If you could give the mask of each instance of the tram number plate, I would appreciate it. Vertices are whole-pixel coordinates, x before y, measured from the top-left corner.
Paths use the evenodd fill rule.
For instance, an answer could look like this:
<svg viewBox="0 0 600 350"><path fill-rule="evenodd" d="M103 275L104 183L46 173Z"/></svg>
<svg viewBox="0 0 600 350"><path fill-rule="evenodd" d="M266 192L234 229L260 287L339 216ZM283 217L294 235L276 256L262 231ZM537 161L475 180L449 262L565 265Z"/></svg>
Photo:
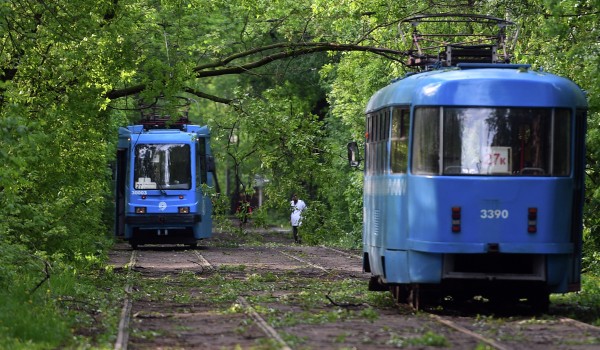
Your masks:
<svg viewBox="0 0 600 350"><path fill-rule="evenodd" d="M505 209L504 210L496 209L481 209L480 212L480 218L485 219L507 219L509 216L509 211Z"/></svg>

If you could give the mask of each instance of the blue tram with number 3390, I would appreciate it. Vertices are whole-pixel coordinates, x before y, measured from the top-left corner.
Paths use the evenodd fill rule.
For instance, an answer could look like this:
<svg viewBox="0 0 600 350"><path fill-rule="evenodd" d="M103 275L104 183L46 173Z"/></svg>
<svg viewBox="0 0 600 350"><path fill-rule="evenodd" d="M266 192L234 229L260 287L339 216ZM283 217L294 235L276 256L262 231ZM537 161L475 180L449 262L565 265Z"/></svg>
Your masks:
<svg viewBox="0 0 600 350"><path fill-rule="evenodd" d="M407 301L415 306L448 297L459 300L479 296L492 300L515 301L527 299L534 307L544 310L549 304L549 294L579 290L582 235L582 209L584 194L585 141L587 104L584 92L570 80L544 72L531 70L528 65L463 63L456 66L423 72L397 80L372 96L366 109L366 136L364 190L363 265L365 271L371 273L370 289L388 288L399 301ZM354 157L355 144L349 144L349 154Z"/></svg>

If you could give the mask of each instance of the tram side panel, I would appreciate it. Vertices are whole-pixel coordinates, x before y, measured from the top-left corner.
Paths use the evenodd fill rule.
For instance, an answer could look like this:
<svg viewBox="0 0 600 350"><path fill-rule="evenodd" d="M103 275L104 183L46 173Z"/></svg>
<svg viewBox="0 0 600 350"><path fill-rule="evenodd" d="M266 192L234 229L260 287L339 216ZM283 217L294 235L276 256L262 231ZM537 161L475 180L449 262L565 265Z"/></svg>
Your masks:
<svg viewBox="0 0 600 350"><path fill-rule="evenodd" d="M369 176L365 177L364 209L363 248L367 261L363 262L373 276L380 276L386 278L386 282L401 283L409 283L408 268L408 240L407 174L389 175Z"/></svg>

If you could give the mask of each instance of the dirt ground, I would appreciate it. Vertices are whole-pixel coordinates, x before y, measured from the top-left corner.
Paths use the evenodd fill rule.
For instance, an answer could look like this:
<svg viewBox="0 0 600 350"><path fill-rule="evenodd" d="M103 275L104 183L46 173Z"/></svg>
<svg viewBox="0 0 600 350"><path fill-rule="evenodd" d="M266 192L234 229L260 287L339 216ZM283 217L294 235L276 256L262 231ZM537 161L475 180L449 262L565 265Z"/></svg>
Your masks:
<svg viewBox="0 0 600 350"><path fill-rule="evenodd" d="M219 233L196 249L170 246L144 246L135 252L134 280L128 349L396 349L400 348L423 349L443 348L474 349L498 348L503 349L600 349L600 330L561 320L561 315L515 315L499 317L478 313L467 314L449 313L439 309L428 312L416 312L406 306L393 304L390 292L367 292L368 275L362 272L360 252L293 244L291 233L281 230L240 234ZM131 259L132 251L126 243L117 245L111 255L111 264L124 267ZM458 326L458 330L440 322L438 316Z"/></svg>

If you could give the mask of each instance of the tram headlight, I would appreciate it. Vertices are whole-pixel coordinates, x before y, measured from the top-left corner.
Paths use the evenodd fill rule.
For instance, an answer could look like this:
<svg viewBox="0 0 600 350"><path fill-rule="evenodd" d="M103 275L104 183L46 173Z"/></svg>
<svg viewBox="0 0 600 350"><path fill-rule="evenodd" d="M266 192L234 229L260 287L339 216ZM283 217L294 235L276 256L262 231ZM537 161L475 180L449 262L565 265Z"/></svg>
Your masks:
<svg viewBox="0 0 600 350"><path fill-rule="evenodd" d="M145 214L146 212L146 207L135 207L135 213L138 214Z"/></svg>
<svg viewBox="0 0 600 350"><path fill-rule="evenodd" d="M178 207L178 212L181 214L188 214L190 211L190 207L186 206L184 207Z"/></svg>

